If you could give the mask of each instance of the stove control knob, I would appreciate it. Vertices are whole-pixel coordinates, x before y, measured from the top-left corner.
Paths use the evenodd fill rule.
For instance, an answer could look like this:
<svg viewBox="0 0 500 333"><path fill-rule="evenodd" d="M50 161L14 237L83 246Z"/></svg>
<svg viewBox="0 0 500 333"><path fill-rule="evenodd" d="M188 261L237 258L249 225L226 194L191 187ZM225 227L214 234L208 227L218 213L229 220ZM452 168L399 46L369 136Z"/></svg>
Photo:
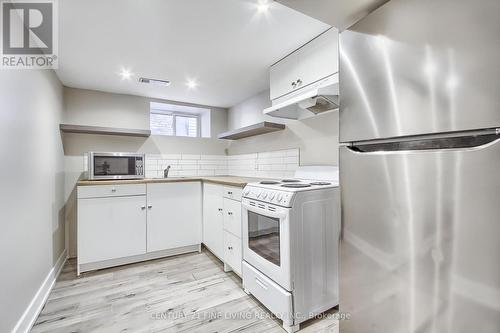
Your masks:
<svg viewBox="0 0 500 333"><path fill-rule="evenodd" d="M274 192L270 192L269 197L270 200L273 200L275 197L276 193Z"/></svg>
<svg viewBox="0 0 500 333"><path fill-rule="evenodd" d="M262 192L258 192L257 194L256 192L256 197L259 198L261 197Z"/></svg>
<svg viewBox="0 0 500 333"><path fill-rule="evenodd" d="M283 194L279 193L281 194L278 194L277 198L278 202L281 202L283 199Z"/></svg>
<svg viewBox="0 0 500 333"><path fill-rule="evenodd" d="M267 192L263 192L261 197L262 199L266 199L268 195L268 193Z"/></svg>
<svg viewBox="0 0 500 333"><path fill-rule="evenodd" d="M245 190L243 194L244 196L248 196L250 192L250 190Z"/></svg>

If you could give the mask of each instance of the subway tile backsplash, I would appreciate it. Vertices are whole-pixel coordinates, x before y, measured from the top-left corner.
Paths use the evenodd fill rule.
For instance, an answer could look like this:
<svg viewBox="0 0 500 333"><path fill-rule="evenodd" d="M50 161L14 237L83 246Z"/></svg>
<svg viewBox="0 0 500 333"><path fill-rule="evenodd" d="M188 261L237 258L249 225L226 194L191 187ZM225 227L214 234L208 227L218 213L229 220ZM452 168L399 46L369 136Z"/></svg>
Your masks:
<svg viewBox="0 0 500 333"><path fill-rule="evenodd" d="M225 155L209 155L187 154L180 154L174 157L173 155L151 154L146 154L146 178L163 178L163 172L170 164L169 176L173 177L180 176L204 176L227 175L227 160Z"/></svg>
<svg viewBox="0 0 500 333"><path fill-rule="evenodd" d="M146 154L146 160L145 165L146 169L146 178L162 178L164 170L170 165L169 177L188 176L220 176L224 175L248 177L275 178L282 178L293 177L295 172L299 165L299 148L291 149L258 153L231 155L209 155L187 154ZM83 170L87 172L87 155L85 154L83 158Z"/></svg>

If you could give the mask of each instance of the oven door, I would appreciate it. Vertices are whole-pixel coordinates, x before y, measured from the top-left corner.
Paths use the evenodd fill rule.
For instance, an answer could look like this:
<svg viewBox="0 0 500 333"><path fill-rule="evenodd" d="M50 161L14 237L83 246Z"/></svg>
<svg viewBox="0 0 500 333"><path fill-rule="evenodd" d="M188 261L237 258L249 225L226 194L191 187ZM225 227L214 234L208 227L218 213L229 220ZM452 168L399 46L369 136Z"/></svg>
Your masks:
<svg viewBox="0 0 500 333"><path fill-rule="evenodd" d="M89 153L89 179L135 179L144 178L144 154L119 153Z"/></svg>
<svg viewBox="0 0 500 333"><path fill-rule="evenodd" d="M242 200L243 254L243 259L249 264L273 280L287 290L291 291L290 256L290 224L289 213L291 209L268 204L261 202L245 198Z"/></svg>

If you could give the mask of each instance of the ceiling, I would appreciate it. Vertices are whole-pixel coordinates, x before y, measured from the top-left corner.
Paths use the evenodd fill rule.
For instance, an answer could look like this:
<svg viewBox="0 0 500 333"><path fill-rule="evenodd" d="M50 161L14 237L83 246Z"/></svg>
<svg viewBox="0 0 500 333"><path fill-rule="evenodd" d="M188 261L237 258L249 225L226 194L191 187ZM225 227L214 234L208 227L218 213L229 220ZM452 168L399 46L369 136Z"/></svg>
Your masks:
<svg viewBox="0 0 500 333"><path fill-rule="evenodd" d="M229 107L269 87L268 67L281 58L328 28L328 25L274 2L270 4L267 12L258 12L256 0L65 0L60 2L59 17L59 64L58 75L65 86L136 95L222 107ZM169 87L147 85L137 82L140 76L173 81ZM120 72L125 69L133 73L130 79L122 79ZM185 84L189 80L195 80L199 85L195 88L190 88Z"/></svg>
<svg viewBox="0 0 500 333"><path fill-rule="evenodd" d="M333 26L342 31L349 27L356 22L367 15L371 12L385 3L390 0L304 0L276 0L278 2L295 9L312 17L316 18Z"/></svg>

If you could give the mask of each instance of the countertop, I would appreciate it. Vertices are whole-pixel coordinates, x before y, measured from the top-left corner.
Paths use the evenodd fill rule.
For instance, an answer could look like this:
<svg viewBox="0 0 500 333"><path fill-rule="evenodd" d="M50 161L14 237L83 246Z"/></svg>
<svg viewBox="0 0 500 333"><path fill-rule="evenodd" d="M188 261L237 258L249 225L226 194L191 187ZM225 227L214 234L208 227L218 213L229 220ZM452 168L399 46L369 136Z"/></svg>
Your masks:
<svg viewBox="0 0 500 333"><path fill-rule="evenodd" d="M181 177L159 178L151 178L131 180L81 180L77 182L77 186L111 185L130 184L164 183L175 182L189 182L198 181L218 184L230 186L234 186L244 188L248 183L257 182L264 180L263 178L251 177L223 176L200 176L198 177Z"/></svg>

